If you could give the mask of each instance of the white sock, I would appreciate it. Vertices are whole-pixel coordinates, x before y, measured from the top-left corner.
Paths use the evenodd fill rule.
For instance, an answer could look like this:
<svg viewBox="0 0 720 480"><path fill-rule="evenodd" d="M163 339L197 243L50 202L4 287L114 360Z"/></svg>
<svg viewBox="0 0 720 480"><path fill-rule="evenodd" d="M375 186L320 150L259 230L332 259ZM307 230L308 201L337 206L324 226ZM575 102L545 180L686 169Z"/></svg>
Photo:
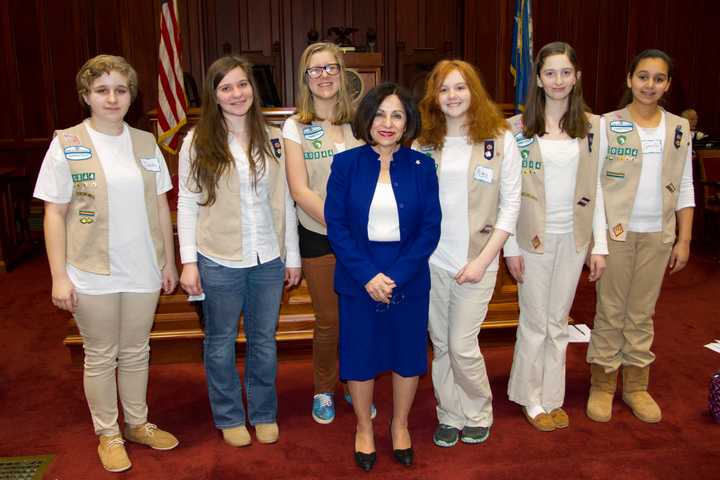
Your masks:
<svg viewBox="0 0 720 480"><path fill-rule="evenodd" d="M526 406L525 408L528 415L532 418L534 418L540 414L545 413L546 413L542 406L538 405L533 405L531 406Z"/></svg>

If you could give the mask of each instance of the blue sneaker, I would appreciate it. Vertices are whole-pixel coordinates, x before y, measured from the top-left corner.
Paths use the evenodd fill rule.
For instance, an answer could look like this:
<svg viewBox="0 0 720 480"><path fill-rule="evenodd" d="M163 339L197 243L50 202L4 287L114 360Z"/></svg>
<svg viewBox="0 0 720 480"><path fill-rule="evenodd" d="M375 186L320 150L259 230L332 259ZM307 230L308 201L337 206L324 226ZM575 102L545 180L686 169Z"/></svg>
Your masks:
<svg viewBox="0 0 720 480"><path fill-rule="evenodd" d="M329 424L335 419L335 411L333 397L332 393L322 393L320 394L314 394L313 401L312 416L315 421L321 424Z"/></svg>
<svg viewBox="0 0 720 480"><path fill-rule="evenodd" d="M371 419L375 419L377 412L376 406L372 402L370 409L371 407ZM351 406L352 406L352 398L350 394L346 392L344 396L345 401Z"/></svg>

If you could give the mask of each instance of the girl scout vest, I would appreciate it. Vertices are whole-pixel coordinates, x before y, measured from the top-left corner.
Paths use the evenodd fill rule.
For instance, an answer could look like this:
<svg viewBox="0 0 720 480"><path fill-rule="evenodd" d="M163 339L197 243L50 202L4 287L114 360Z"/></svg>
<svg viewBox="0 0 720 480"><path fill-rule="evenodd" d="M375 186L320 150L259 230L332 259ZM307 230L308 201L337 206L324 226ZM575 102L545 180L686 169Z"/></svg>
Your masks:
<svg viewBox="0 0 720 480"><path fill-rule="evenodd" d="M538 137L524 138L521 115L517 115L509 119L511 127L522 157L522 180L521 205L518 221L516 238L520 247L527 252L543 253L543 238L545 230L545 198L544 167ZM573 230L577 252L590 243L592 231L593 212L595 207L597 184L598 147L593 148L593 141L599 128L599 117L595 115L588 115L590 129L587 136L579 140L579 159L575 185L573 216Z"/></svg>
<svg viewBox="0 0 720 480"><path fill-rule="evenodd" d="M504 133L495 138L473 144L471 158L469 162L467 175L468 207L468 225L469 235L468 262L479 255L487 243L493 230L497 217L498 210L501 167L504 155ZM442 162L442 150L429 146L422 146L416 142L412 147L434 159L436 170L440 169Z"/></svg>
<svg viewBox="0 0 720 480"><path fill-rule="evenodd" d="M73 191L66 220L66 256L68 263L81 270L97 274L110 275L107 181L96 151L85 125L82 123L68 129L55 131L71 171L73 183ZM165 263L164 248L160 224L157 199L156 172L160 170L156 156L156 139L149 133L128 126L132 144L134 156L143 180L145 203L150 233L153 242L159 269L163 268Z"/></svg>
<svg viewBox="0 0 720 480"><path fill-rule="evenodd" d="M210 206L200 206L196 231L197 244L199 250L213 257L236 261L243 261L242 240L242 225L240 207L240 184L235 168L229 168L218 181L216 188L216 201ZM285 259L285 196L286 188L285 161L280 132L276 127L268 127L268 135L275 158L265 158L265 170L263 175L268 175L271 213L281 258Z"/></svg>
<svg viewBox="0 0 720 480"><path fill-rule="evenodd" d="M301 146L308 176L309 189L318 194L324 203L326 196L326 188L333 157L336 153L334 143L326 137L324 128L316 122L309 124L301 124L298 120L298 115L291 117L298 127L299 135L302 140ZM297 214L299 221L305 229L327 236L326 227L304 211L301 207L297 206ZM353 135L352 130L349 124L342 124L345 147L346 151L362 144Z"/></svg>
<svg viewBox="0 0 720 480"><path fill-rule="evenodd" d="M628 229L628 224L639 182L642 166L642 150L640 136L628 110L626 108L605 115L608 148L603 167L601 181L604 193L609 234L612 240L625 241ZM663 153L661 178L662 192L662 243L672 243L675 238L675 209L679 194L679 185L691 140L691 134L687 120L664 111L666 129Z"/></svg>

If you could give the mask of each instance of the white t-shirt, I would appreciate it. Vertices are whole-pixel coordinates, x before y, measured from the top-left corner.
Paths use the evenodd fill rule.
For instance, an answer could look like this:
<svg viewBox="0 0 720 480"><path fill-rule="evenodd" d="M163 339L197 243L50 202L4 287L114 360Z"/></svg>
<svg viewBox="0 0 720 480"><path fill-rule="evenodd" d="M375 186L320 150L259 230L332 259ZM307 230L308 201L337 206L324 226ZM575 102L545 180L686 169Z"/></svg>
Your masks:
<svg viewBox="0 0 720 480"><path fill-rule="evenodd" d="M86 119L84 124L94 145L106 179L108 204L110 275L101 275L80 270L70 264L66 265L67 272L78 293L94 295L124 292L145 293L158 291L161 286L161 277L149 228L142 176L134 156L130 134L126 124L121 135L116 136L108 135L95 131ZM58 139L54 137L44 158L33 195L37 198L48 202L62 204L69 203L72 197L73 185L70 169ZM172 189L171 179L160 149L156 147L155 154L161 169L156 174L157 195L161 195Z"/></svg>
<svg viewBox="0 0 720 480"><path fill-rule="evenodd" d="M575 189L579 159L579 143L577 139L550 140L539 137L539 145L544 164L545 206L545 232L552 234L564 234L573 232L574 201Z"/></svg>
<svg viewBox="0 0 720 480"><path fill-rule="evenodd" d="M298 125L296 121L291 118L287 118L283 125L282 133L284 139L290 140L297 144L302 145L302 139L300 138L300 134L298 130ZM339 153L343 152L346 148L345 142L341 143L334 143L334 149L335 153Z"/></svg>
<svg viewBox="0 0 720 480"><path fill-rule="evenodd" d="M260 176L255 189L253 186L247 156L241 145L229 134L228 139L230 152L235 161L234 170L237 174L240 191L240 211L241 219L243 260L237 261L215 257L199 250L197 246L197 221L200 208L198 202L202 202L204 195L189 188L190 172L191 146L195 131L191 131L185 137L179 155L179 189L177 218L181 263L197 262L197 252L219 264L231 268L248 268L271 261L281 255L274 228L270 203L269 178L267 174ZM286 267L297 267L301 266L297 229L297 219L289 191L285 182L285 225Z"/></svg>
<svg viewBox="0 0 720 480"><path fill-rule="evenodd" d="M400 225L397 204L391 184L378 182L370 206L367 230L369 240L381 242L400 241Z"/></svg>
<svg viewBox="0 0 720 480"><path fill-rule="evenodd" d="M455 275L468 261L469 237L468 188L468 168L472 153L472 144L464 137L445 137L442 153L442 162L438 173L440 202L442 213L440 242L430 258L430 263ZM494 227L514 235L520 207L521 177L521 157L513 135L506 131L503 143L504 156L500 169L500 180L499 199L499 211ZM498 271L498 256L490 264L486 271Z"/></svg>
<svg viewBox="0 0 720 480"><path fill-rule="evenodd" d="M666 126L666 115L663 111L660 123L656 128L638 128L643 153L640 178L628 226L629 231L645 233L662 231L662 165ZM692 149L688 148L682 176L679 187L679 193L675 210L695 206L692 173ZM601 134L600 152L601 158L605 158L608 146L605 124L605 119L601 118L600 130Z"/></svg>

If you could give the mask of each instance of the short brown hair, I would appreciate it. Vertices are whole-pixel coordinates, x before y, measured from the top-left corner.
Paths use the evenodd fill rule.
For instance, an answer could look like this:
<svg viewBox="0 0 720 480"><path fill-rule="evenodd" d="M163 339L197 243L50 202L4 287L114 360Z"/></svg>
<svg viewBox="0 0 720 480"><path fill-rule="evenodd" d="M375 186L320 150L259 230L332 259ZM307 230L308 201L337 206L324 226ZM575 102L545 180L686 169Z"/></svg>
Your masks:
<svg viewBox="0 0 720 480"><path fill-rule="evenodd" d="M76 86L80 103L85 109L89 108L82 96L89 94L93 82L104 74L108 74L113 71L115 71L127 77L131 98L134 101L137 95L138 87L138 81L137 74L134 68L129 64L125 58L118 56L101 54L90 59L81 67L76 76Z"/></svg>
<svg viewBox="0 0 720 480"><path fill-rule="evenodd" d="M371 136L371 128L377 112L382 102L388 97L395 94L399 99L405 111L406 119L406 124L405 131L398 143L402 145L406 145L413 141L418 135L421 129L421 118L414 98L402 87L394 83L387 83L378 85L366 93L357 108L356 114L352 124L353 133L356 138L370 145L374 145L375 143Z"/></svg>

